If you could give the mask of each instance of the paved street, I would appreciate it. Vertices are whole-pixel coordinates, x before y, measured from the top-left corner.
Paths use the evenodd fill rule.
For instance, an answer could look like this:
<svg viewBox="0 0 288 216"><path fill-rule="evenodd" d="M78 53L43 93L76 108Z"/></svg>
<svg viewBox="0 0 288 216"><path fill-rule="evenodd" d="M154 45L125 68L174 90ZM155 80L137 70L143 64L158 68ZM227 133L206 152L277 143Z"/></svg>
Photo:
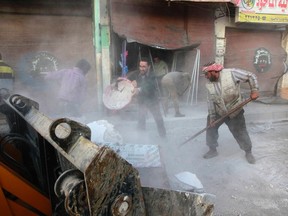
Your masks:
<svg viewBox="0 0 288 216"><path fill-rule="evenodd" d="M155 124L151 116L148 116L147 131L140 131L136 130L136 121L130 118L135 114L131 110L126 113L117 113L107 117L108 121L114 124L116 130L120 132L123 137L124 143L132 143L142 145L158 145L160 150L161 158L163 164L163 168L143 169L139 169L143 186L164 187L170 187L174 189L181 189L175 177L176 174L186 171L195 174L203 185L205 192L216 196L212 199L215 204L215 215L222 216L238 216L236 215L259 216L267 215L281 216L287 213L288 205L288 201L287 197L288 193L288 149L287 142L288 138L287 129L287 104L268 104L257 102L252 102L245 107L245 113L247 125L253 144L253 150L256 160L256 164L252 165L247 163L245 159L244 152L240 150L238 145L225 125L220 128L219 149L218 147L219 156L208 160L203 159L202 156L208 149L205 143L205 132L181 147L178 146L188 138L205 127L207 111L205 102L193 106L182 104L182 111L187 116L183 118L175 118L171 109L170 114L165 117L165 123L167 130L167 138L160 138L157 133Z"/></svg>
<svg viewBox="0 0 288 216"><path fill-rule="evenodd" d="M178 137L171 138L164 154L167 171L170 177L180 172L188 171L197 175L203 185L206 192L216 195L215 202L215 215L245 215L249 216L278 215L285 215L287 211L288 205L287 194L288 196L288 181L287 183L288 171L287 167L288 159L288 149L287 142L288 138L287 131L287 122L283 123L248 124L249 131L253 144L253 151L257 161L255 165L248 164L245 159L244 154L240 149L226 126L222 126L220 130L219 149L219 156L208 160L203 159L202 156L208 149L204 144L205 135L200 136L181 148L179 148L173 143L177 143ZM177 135L177 130L185 131L188 134L189 130L182 128L173 129Z"/></svg>

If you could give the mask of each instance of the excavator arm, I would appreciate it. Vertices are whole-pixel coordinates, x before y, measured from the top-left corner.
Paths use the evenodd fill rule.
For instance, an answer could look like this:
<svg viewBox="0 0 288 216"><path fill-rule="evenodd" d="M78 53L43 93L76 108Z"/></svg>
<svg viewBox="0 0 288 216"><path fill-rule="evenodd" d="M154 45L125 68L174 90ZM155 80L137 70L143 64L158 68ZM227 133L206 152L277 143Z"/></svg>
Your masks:
<svg viewBox="0 0 288 216"><path fill-rule="evenodd" d="M38 103L26 97L17 94L1 99L0 107L1 123L9 129L0 131L0 144L1 148L0 157L0 190L1 209L6 209L8 215L22 215L12 202L16 200L21 207L31 212L31 215L65 215L138 216L197 215L212 215L214 205L207 201L205 194L199 194L186 191L178 191L146 187L142 187L138 171L129 163L108 147L98 145L90 141L91 131L87 126L67 118L52 119L40 112ZM13 185L21 191L26 183L24 196L21 196L11 189ZM3 181L13 173L17 181L7 181Z"/></svg>

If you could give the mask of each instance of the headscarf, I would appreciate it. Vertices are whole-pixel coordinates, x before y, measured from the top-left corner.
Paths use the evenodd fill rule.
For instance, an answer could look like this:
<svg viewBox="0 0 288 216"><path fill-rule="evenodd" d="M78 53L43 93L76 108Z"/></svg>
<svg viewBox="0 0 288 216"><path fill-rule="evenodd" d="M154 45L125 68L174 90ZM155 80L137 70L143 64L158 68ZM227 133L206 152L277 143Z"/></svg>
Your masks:
<svg viewBox="0 0 288 216"><path fill-rule="evenodd" d="M212 64L207 66L204 66L202 69L202 70L205 74L205 72L214 71L221 71L224 67L222 65L215 63Z"/></svg>

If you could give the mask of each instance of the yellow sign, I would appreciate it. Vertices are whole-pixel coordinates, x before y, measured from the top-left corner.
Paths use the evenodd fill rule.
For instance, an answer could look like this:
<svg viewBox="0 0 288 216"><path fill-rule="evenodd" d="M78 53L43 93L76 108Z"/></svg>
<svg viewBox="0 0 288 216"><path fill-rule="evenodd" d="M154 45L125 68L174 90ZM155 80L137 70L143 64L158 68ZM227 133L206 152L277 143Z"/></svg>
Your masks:
<svg viewBox="0 0 288 216"><path fill-rule="evenodd" d="M238 11L235 20L235 22L239 22L262 23L266 23L283 24L287 24L288 22L288 15L274 14L270 14L254 13L248 12Z"/></svg>
<svg viewBox="0 0 288 216"><path fill-rule="evenodd" d="M284 24L288 24L288 0L237 0L236 3L237 6L235 22L261 23Z"/></svg>

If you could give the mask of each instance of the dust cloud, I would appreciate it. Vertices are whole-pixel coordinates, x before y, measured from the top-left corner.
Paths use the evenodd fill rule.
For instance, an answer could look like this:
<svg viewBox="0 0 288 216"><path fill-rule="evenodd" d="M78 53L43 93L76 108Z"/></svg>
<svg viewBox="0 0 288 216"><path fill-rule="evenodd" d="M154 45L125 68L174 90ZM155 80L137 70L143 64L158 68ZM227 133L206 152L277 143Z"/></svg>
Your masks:
<svg viewBox="0 0 288 216"><path fill-rule="evenodd" d="M206 160L201 157L209 149L205 144L205 131L190 142L180 148L181 143L193 135L206 127L207 107L206 100L205 79L202 73L197 75L197 96L187 103L187 92L180 99L180 108L185 117L178 118L174 117L174 110L171 102L169 111L165 116L162 109L167 134L166 138L159 138L154 120L150 114L147 115L147 127L145 131L136 130L137 120L137 103L134 99L127 107L118 111L112 111L105 108L98 110L97 100L101 102L96 96L96 68L94 64L91 73L87 76L89 92L82 107L83 118L74 119L80 123L89 124L96 121L107 121L110 128L109 133L117 135L121 142L113 139L113 143L108 139L110 145L114 144L120 149L124 146L153 146L158 149L159 155L153 155L157 166L138 167L143 186L147 186L183 190L197 191L195 187L189 185L184 186L176 177L178 173L187 172L194 173L203 185L202 193L210 194L216 206L216 215L260 215L285 215L287 211L287 162L287 133L284 129L287 125L278 125L273 122L285 122L287 117L286 106L287 102L279 99L282 103L274 104L281 77L287 68L283 64L283 54L272 51L273 64L278 65L275 73L257 74L260 85L261 96L258 102L253 102L244 107L248 130L252 140L253 149L256 159L256 165L247 164L243 153L225 125L220 128L219 149L219 156L210 160ZM65 117L65 113L60 116L57 112L57 93L60 86L56 83L46 83L41 73L33 77L33 70L38 69L33 60L35 56L25 55L24 49L34 50L33 54L43 51L51 54L58 59L57 66L44 68L42 72L70 67L74 67L75 61L71 59L86 57L92 65L95 61L92 40L93 36L90 27L89 18L83 18L79 23L72 17L59 19L63 23L56 32L59 37L55 43L48 38L56 35L49 34L49 28L45 29L38 24L38 31L46 31L46 36L42 38L33 37L37 44L33 43L8 45L12 53L20 52L15 61L17 76L14 93L23 95L39 103L41 112L52 118ZM188 52L178 60L181 64L174 69L192 74L195 65L201 66L208 59L210 50L204 50L206 59L197 59L197 49ZM241 59L231 59L232 54L228 57L227 67L241 67ZM42 22L52 29L57 22L47 20L43 17L37 17L37 22ZM33 20L25 20L32 23L29 28L18 28L27 34L32 31ZM249 98L249 85L243 85L243 95ZM149 162L149 157L140 151L139 159ZM228 46L234 36L238 37L237 32L227 39ZM248 67L245 63L243 68L252 71L253 65ZM88 32L85 37L77 32ZM69 24L70 30L65 29L65 23ZM73 32L70 26L76 24ZM55 59L49 59L52 66ZM263 126L263 121L271 123ZM242 38L243 41L249 41L249 38ZM158 158L161 164L156 163ZM139 153L136 148L134 153ZM43 43L39 42L43 38ZM103 140L103 144L108 141Z"/></svg>

